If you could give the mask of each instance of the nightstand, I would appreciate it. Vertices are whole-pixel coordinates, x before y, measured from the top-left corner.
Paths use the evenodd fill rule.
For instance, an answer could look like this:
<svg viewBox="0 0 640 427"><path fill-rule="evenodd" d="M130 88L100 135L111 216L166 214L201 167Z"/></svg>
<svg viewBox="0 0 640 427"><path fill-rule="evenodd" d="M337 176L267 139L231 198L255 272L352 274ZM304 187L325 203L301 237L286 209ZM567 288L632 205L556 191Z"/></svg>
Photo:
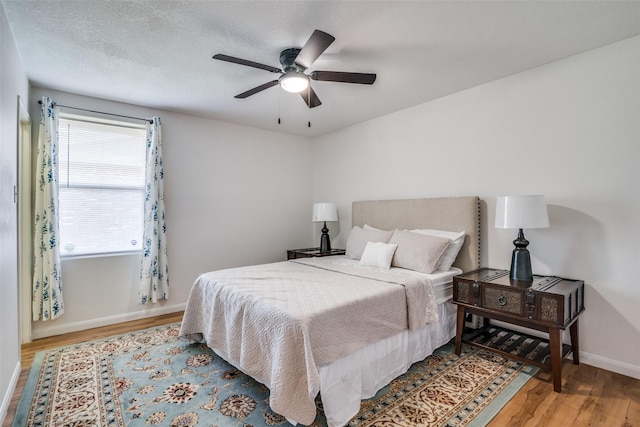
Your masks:
<svg viewBox="0 0 640 427"><path fill-rule="evenodd" d="M331 249L330 251L322 252L321 253L320 248L317 247L313 248L308 248L287 250L287 260L299 258L319 257L335 255L345 255L345 249Z"/></svg>
<svg viewBox="0 0 640 427"><path fill-rule="evenodd" d="M554 391L561 392L561 372L563 360L571 353L574 364L579 365L578 317L584 312L584 282L551 276L534 275L534 280L529 282L512 281L509 276L509 271L487 268L486 267L453 277L453 303L458 304L455 349L456 354L460 354L462 342L473 345L552 371ZM491 324L490 319L548 333L548 340ZM466 314L474 314L484 318L483 327L475 330L464 330ZM571 345L562 344L562 331L568 327L570 331Z"/></svg>

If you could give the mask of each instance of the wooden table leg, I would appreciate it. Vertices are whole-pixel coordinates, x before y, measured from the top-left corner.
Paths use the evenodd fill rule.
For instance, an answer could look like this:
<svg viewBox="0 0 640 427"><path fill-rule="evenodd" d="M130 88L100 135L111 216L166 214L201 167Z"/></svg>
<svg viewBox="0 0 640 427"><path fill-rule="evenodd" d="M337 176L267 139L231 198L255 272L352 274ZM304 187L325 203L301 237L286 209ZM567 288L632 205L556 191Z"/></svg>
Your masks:
<svg viewBox="0 0 640 427"><path fill-rule="evenodd" d="M562 349L561 330L558 328L549 328L549 334L551 361L553 383L554 391L560 393L561 391L561 382L562 378L561 374L562 364Z"/></svg>
<svg viewBox="0 0 640 427"><path fill-rule="evenodd" d="M460 356L461 350L463 330L464 331L466 313L465 312L465 307L461 305L458 305L457 310L457 322L456 326L455 349L455 354Z"/></svg>
<svg viewBox="0 0 640 427"><path fill-rule="evenodd" d="M570 327L570 335L572 348L573 362L576 366L580 364L579 355L579 343L578 330L579 332L578 325L578 319L576 319L574 323Z"/></svg>
<svg viewBox="0 0 640 427"><path fill-rule="evenodd" d="M490 318L486 317L483 317L483 326L484 328L488 328L490 325Z"/></svg>

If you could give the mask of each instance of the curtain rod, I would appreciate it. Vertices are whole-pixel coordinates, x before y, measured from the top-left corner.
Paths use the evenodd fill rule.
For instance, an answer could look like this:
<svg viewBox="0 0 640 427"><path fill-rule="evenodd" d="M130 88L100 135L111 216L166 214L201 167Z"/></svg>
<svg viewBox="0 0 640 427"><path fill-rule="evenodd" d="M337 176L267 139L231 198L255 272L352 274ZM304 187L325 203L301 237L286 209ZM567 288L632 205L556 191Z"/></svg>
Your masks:
<svg viewBox="0 0 640 427"><path fill-rule="evenodd" d="M117 117L126 118L144 121L148 122L151 124L155 123L152 119L148 119L129 116L116 114L87 109L76 107L59 104L54 102L54 105L61 107L78 110L88 112L108 115ZM38 104L42 105L42 101L40 100L39 99Z"/></svg>

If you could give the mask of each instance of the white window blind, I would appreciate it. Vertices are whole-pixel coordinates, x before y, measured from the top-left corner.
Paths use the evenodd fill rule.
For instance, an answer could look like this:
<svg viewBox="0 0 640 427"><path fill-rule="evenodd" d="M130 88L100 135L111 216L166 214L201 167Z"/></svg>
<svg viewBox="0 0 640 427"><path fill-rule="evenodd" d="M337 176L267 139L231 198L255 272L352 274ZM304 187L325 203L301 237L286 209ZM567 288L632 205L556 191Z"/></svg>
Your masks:
<svg viewBox="0 0 640 427"><path fill-rule="evenodd" d="M61 114L59 120L59 146L58 150L59 180L60 247L62 257L137 251L142 248L144 183L145 175L145 147L146 131L144 126L123 122L106 121L82 116Z"/></svg>

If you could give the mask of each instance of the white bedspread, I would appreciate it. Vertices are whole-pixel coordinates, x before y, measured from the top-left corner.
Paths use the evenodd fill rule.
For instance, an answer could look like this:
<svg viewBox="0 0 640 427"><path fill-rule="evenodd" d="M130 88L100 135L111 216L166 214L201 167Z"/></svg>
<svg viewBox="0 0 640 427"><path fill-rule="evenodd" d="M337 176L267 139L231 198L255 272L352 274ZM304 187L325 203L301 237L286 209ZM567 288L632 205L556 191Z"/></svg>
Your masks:
<svg viewBox="0 0 640 427"><path fill-rule="evenodd" d="M364 269L348 265L336 265L319 259L306 259L210 272L199 277L194 284L186 307L180 335L196 341L203 340L220 355L243 371L269 387L271 409L295 422L310 424L316 416L314 400L319 391L320 383L317 365L328 363L374 342L407 329L417 329L437 319L435 296L428 278L375 269Z"/></svg>

